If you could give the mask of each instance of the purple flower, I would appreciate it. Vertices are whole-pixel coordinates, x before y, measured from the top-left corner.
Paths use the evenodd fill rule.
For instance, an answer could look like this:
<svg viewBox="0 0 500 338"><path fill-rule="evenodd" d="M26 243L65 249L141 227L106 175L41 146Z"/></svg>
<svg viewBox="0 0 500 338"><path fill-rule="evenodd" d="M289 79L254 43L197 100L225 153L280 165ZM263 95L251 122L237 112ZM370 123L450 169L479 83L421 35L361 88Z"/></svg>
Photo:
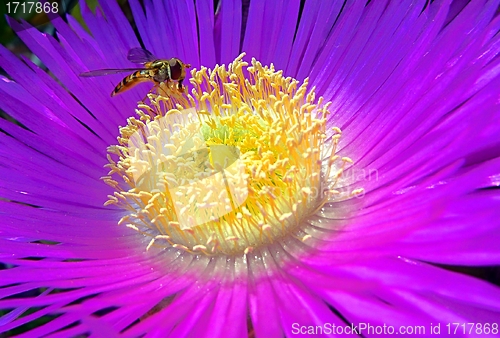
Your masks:
<svg viewBox="0 0 500 338"><path fill-rule="evenodd" d="M478 279L444 269L438 265L477 266L500 264L500 150L500 46L498 1L436 2L354 1L251 1L248 9L237 2L223 1L215 9L212 1L129 2L137 30L133 30L116 2L102 1L95 15L81 2L81 12L91 34L72 18L53 20L57 37L46 35L17 22L13 28L50 73L0 47L0 66L9 74L0 80L1 108L19 123L0 119L1 188L0 259L0 332L19 333L32 337L111 336L276 337L315 333L372 336L403 334L468 336L498 334L500 319L500 288ZM197 69L185 79L190 97L165 83L136 112L137 104L154 84L150 81L110 99L109 93L126 74L84 79L78 74L96 69L137 67L126 58L127 52L141 44L161 58L177 57ZM210 181L216 173L223 175L220 182ZM193 195L201 181L205 190ZM209 72L217 64L227 65Z"/></svg>

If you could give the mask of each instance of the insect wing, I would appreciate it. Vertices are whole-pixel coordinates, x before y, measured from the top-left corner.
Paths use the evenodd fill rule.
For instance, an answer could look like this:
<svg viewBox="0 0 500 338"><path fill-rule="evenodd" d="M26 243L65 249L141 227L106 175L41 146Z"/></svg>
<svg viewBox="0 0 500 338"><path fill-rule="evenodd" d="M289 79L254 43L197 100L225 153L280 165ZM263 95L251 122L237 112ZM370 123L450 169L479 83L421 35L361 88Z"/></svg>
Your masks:
<svg viewBox="0 0 500 338"><path fill-rule="evenodd" d="M104 69L89 71L79 74L80 77L89 77L102 76L127 72L131 72L139 70L141 70L144 68L130 68L126 69Z"/></svg>
<svg viewBox="0 0 500 338"><path fill-rule="evenodd" d="M134 48L130 50L129 50L127 58L130 61L134 63L142 63L142 64L153 61L157 59L152 53L144 49L140 48Z"/></svg>

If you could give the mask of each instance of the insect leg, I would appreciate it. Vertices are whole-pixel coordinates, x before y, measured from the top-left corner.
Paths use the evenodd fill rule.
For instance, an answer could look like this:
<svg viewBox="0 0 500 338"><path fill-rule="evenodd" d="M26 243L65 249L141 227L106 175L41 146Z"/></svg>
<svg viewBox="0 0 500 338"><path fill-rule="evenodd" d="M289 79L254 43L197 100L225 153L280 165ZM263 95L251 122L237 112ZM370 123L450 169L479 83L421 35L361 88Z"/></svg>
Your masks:
<svg viewBox="0 0 500 338"><path fill-rule="evenodd" d="M172 79L171 71L170 66L169 64L166 65L167 67L166 66L167 70L167 75L168 75L167 79L170 80Z"/></svg>
<svg viewBox="0 0 500 338"><path fill-rule="evenodd" d="M166 97L170 95L168 94L167 90L163 87L160 85L162 84L158 84L158 93L160 96L160 91L162 91L164 96ZM168 83L169 83L167 80L166 84L168 87Z"/></svg>

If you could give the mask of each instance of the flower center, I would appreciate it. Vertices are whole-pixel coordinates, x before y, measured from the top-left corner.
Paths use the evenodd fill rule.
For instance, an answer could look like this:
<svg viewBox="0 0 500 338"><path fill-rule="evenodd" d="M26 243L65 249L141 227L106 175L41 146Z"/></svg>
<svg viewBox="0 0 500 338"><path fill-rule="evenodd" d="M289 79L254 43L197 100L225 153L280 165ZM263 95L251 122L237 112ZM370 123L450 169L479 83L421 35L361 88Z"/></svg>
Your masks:
<svg viewBox="0 0 500 338"><path fill-rule="evenodd" d="M148 248L154 245L172 246L190 252L209 255L249 253L255 248L273 243L295 234L307 217L315 213L336 193L335 185L349 159L335 154L341 130L334 127L328 138L326 128L327 104L320 98L316 101L314 89L307 93L307 78L301 86L296 79L282 77L282 73L253 60L250 67L242 60L243 54L227 67L221 66L210 71L205 68L192 72L192 94L182 96L166 85L159 90L166 95L149 95L150 105L140 104L138 112L140 119L129 118L127 126L120 128L119 145L110 147L108 151L118 156L117 162L110 157L111 174L117 174L123 182L118 182L110 176L103 177L105 181L117 190L105 204L116 204L124 208L127 213L119 222L151 238Z"/></svg>

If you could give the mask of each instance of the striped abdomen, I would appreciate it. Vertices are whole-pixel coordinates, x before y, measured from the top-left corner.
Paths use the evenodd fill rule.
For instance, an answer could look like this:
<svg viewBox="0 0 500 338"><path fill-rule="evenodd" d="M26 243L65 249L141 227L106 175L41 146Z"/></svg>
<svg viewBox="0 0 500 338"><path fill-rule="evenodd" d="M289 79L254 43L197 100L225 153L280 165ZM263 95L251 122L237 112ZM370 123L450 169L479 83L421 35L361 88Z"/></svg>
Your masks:
<svg viewBox="0 0 500 338"><path fill-rule="evenodd" d="M150 73L149 70L139 70L131 74L126 77L116 86L110 96L114 96L120 93L130 89L139 83L144 82L152 81L152 78Z"/></svg>

